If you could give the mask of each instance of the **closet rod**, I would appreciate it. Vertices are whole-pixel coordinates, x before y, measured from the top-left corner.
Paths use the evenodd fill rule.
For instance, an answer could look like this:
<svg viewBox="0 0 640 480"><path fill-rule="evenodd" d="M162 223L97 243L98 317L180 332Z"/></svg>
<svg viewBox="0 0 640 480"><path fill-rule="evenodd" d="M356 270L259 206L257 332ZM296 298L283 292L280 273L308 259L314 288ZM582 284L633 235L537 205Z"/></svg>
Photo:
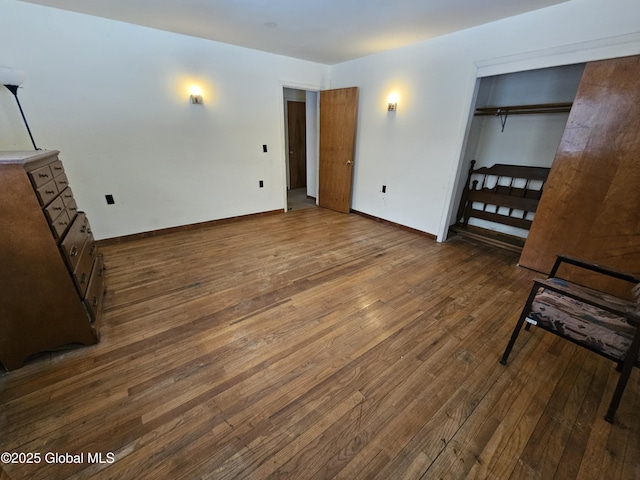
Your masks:
<svg viewBox="0 0 640 480"><path fill-rule="evenodd" d="M568 113L570 110L572 105L571 101L566 103L557 103L539 104L523 105L499 106L484 107L476 108L475 115L479 116L498 115L534 114L553 113Z"/></svg>

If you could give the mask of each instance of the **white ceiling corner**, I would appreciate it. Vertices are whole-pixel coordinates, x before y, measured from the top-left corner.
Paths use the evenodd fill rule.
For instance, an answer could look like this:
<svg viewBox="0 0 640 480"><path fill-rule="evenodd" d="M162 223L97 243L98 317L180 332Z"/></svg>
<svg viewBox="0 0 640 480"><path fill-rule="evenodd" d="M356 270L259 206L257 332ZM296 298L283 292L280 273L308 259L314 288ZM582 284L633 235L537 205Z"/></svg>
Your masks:
<svg viewBox="0 0 640 480"><path fill-rule="evenodd" d="M419 0L288 0L23 0L27 2L217 41L325 64L334 64L402 46L568 1L563 0Z"/></svg>

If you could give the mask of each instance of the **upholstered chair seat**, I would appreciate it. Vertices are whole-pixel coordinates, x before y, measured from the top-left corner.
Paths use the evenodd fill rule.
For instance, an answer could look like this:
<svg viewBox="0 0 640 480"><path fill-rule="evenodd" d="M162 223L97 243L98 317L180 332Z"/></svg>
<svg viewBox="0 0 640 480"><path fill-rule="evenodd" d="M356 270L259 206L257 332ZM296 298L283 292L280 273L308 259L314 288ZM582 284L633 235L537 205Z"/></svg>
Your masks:
<svg viewBox="0 0 640 480"><path fill-rule="evenodd" d="M563 255L559 255L548 278L534 280L534 284L500 362L506 365L510 353L524 324L527 323L527 330L533 325L552 333L616 362L620 376L605 418L612 423L633 367L640 366L640 278L636 276ZM590 275L601 274L617 282L621 281L636 285L630 289L633 300L622 298L561 278L558 274L561 264L567 264L573 267L590 271Z"/></svg>

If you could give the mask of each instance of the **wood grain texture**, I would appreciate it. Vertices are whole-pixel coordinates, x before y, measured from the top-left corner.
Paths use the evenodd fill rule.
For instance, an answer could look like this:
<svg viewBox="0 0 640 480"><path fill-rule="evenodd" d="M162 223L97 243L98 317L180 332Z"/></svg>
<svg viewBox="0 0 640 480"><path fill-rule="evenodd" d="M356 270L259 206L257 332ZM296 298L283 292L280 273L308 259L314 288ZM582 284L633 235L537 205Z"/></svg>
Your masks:
<svg viewBox="0 0 640 480"><path fill-rule="evenodd" d="M320 118L319 125L320 129L319 152L319 183L318 200L320 206L347 214L350 210L357 120L358 100L358 87L320 91Z"/></svg>
<svg viewBox="0 0 640 480"><path fill-rule="evenodd" d="M306 106L305 102L287 101L288 148L289 154L288 158L289 172L289 189L295 189L307 186L306 151L306 119L305 114L306 110Z"/></svg>
<svg viewBox="0 0 640 480"><path fill-rule="evenodd" d="M635 56L594 62L587 64L533 224L521 256L520 264L538 271L549 273L556 254L562 253L635 274L640 272L640 134L640 56Z"/></svg>
<svg viewBox="0 0 640 480"><path fill-rule="evenodd" d="M3 465L5 477L15 479L247 479L422 479L589 478L629 479L640 469L639 375L634 371L613 426L603 419L617 376L614 364L540 330L522 333L506 368L498 361L532 284L533 272L516 266L517 254L454 238L445 244L357 215L345 215L319 208L259 217L104 246L108 290L103 316L102 341L95 346L32 360L25 368L0 376L0 452L115 453L115 462L69 464Z"/></svg>
<svg viewBox="0 0 640 480"><path fill-rule="evenodd" d="M0 235L0 363L9 370L19 368L27 357L42 351L52 350L72 344L92 344L97 341L92 332L87 314L78 295L35 194L24 167L22 163L0 163L0 224L2 228ZM48 162L55 158L55 153L48 153Z"/></svg>

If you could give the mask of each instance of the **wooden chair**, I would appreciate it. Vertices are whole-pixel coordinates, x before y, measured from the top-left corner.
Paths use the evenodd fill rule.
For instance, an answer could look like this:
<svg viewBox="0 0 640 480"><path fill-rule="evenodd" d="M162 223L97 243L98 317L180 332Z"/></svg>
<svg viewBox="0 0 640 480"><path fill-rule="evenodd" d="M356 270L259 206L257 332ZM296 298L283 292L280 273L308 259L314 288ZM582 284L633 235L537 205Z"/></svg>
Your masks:
<svg viewBox="0 0 640 480"><path fill-rule="evenodd" d="M513 333L500 362L506 366L508 357L524 323L527 322L527 331L533 325L548 331L616 362L620 376L605 418L609 422L613 423L615 414L634 365L640 367L639 349L640 343L640 278L567 256L559 255L548 278L534 280L534 285L514 329ZM557 276L558 270L562 262L567 264L621 280L637 284L633 290L636 301L625 300L594 289L570 282Z"/></svg>

